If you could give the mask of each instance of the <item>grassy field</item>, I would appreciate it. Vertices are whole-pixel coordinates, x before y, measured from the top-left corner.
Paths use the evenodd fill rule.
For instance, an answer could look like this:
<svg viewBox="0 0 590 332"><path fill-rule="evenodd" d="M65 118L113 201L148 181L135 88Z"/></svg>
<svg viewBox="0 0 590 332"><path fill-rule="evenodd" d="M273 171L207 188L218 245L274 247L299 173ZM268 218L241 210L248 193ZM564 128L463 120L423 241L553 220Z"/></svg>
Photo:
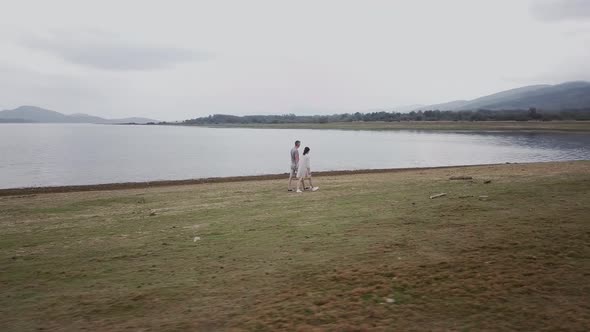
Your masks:
<svg viewBox="0 0 590 332"><path fill-rule="evenodd" d="M175 186L144 189L10 196L0 197L0 331L67 330L123 331L312 330L356 331L363 330L590 330L590 162L520 164L319 177L315 181L321 188L319 192L287 193L285 180L276 180ZM457 175L472 176L474 180L449 180ZM448 195L430 200L431 195L444 192Z"/></svg>
<svg viewBox="0 0 590 332"><path fill-rule="evenodd" d="M402 122L350 122L330 123L322 124L318 123L280 124L236 124L210 125L207 127L240 128L260 128L283 129L331 129L354 130L430 130L453 131L546 131L550 132L554 131L569 132L586 132L590 131L590 121L551 121L547 122L535 121L521 122L523 121L481 121L477 122L457 121L404 121Z"/></svg>

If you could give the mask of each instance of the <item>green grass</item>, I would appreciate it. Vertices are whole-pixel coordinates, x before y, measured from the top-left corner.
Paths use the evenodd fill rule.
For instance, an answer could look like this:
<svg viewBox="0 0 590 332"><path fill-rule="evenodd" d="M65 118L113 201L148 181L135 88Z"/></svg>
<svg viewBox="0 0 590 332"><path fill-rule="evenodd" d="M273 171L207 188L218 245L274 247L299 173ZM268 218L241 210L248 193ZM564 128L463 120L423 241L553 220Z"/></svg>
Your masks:
<svg viewBox="0 0 590 332"><path fill-rule="evenodd" d="M590 326L590 223L590 162L492 166L323 177L315 179L321 191L297 195L286 191L286 180L225 183L129 190L0 197L0 331L44 330L265 330L288 329L367 330L448 329L528 330L555 329L587 330ZM452 175L471 175L474 181L449 181ZM430 195L446 191L447 196L429 200Z"/></svg>
<svg viewBox="0 0 590 332"><path fill-rule="evenodd" d="M476 122L468 121L413 121L391 122L376 122L349 122L327 123L323 124L317 123L270 124L232 124L208 125L208 127L234 128L302 129L329 129L352 130L413 130L468 131L514 131L557 132L586 132L590 131L590 121L550 121L546 122L536 121L480 121Z"/></svg>

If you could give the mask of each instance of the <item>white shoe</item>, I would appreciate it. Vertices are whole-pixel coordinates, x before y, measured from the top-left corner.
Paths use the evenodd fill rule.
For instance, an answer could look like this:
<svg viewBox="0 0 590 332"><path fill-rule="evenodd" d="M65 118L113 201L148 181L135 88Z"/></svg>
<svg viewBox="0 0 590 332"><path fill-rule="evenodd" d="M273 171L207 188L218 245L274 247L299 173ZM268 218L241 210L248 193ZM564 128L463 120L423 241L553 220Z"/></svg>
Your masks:
<svg viewBox="0 0 590 332"><path fill-rule="evenodd" d="M313 193L314 192L320 189L318 188L320 187L313 187L313 188L311 189Z"/></svg>
<svg viewBox="0 0 590 332"><path fill-rule="evenodd" d="M298 193L302 193L303 192L299 189L298 188L296 192Z"/></svg>

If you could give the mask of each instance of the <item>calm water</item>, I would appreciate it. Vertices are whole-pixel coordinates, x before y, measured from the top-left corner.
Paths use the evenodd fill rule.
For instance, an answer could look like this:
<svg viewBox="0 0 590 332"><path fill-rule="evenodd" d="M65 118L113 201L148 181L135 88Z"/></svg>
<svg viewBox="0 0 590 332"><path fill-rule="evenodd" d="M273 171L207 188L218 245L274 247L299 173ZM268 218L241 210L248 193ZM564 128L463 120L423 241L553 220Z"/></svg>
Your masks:
<svg viewBox="0 0 590 332"><path fill-rule="evenodd" d="M76 124L0 124L0 188L129 182L277 173L287 172L289 165L289 151L295 139L302 139L302 147L310 145L312 170L330 170L414 167L453 165L590 159L590 134L448 133L407 131L276 130L272 129L218 129L187 127L145 126L119 126Z"/></svg>

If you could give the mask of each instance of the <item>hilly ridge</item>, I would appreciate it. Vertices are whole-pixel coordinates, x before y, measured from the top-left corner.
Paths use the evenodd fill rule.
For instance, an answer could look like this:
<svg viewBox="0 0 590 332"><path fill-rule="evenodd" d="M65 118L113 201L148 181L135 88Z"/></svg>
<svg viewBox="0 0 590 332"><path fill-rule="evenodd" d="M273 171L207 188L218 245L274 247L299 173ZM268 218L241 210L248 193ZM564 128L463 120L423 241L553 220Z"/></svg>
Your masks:
<svg viewBox="0 0 590 332"><path fill-rule="evenodd" d="M533 107L539 109L552 111L590 108L590 82L580 81L576 81L553 85L532 85L504 91L481 97L471 100L459 100L446 103L436 104L421 107L415 110L431 110L452 111L475 110L482 109L495 110L527 109Z"/></svg>
<svg viewBox="0 0 590 332"><path fill-rule="evenodd" d="M69 115L64 114L54 111L34 106L21 106L15 109L0 111L0 123L83 123L109 124L132 123L138 123L159 122L156 120L138 117L134 117L118 119L109 119L80 113Z"/></svg>

